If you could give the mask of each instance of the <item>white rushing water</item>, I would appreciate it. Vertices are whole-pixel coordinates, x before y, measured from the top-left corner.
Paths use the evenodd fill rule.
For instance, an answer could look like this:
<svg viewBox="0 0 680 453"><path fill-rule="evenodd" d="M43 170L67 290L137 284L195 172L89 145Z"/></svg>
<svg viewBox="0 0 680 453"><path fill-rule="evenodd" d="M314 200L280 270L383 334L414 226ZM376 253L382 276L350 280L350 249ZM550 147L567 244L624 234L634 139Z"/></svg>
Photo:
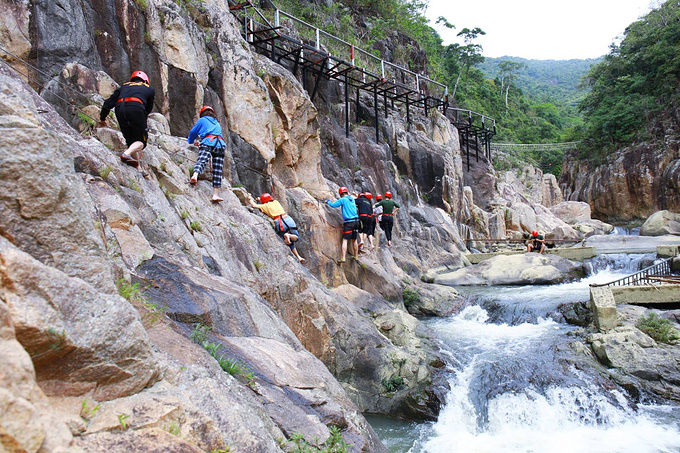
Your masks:
<svg viewBox="0 0 680 453"><path fill-rule="evenodd" d="M555 286L489 287L465 289L465 293L476 301L454 317L428 321L443 343L454 364L449 382L450 388L446 403L436 423L385 426L385 422L371 421L391 452L434 453L465 453L474 452L505 453L651 453L680 452L680 407L632 404L624 393L613 386L606 388L598 384L597 377L576 368L563 352L574 338L567 334L576 327L554 321L549 315L562 303L588 300L588 284L611 281L635 271L640 261L651 257L624 255L599 259L593 263L596 273L581 281Z"/></svg>

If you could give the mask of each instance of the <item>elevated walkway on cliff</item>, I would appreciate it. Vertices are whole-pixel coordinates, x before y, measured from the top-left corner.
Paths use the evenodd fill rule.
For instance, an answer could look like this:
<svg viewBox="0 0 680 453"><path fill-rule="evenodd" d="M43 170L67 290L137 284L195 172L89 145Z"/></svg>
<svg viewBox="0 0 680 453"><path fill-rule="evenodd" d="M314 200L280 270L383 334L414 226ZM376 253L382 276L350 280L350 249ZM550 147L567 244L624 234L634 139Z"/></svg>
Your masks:
<svg viewBox="0 0 680 453"><path fill-rule="evenodd" d="M262 2L266 7L257 7L249 0L229 0L230 9L242 24L242 34L247 42L259 52L276 62L288 64L295 75L300 72L303 85L313 101L317 93L321 79L342 81L344 88L344 121L346 137L350 134L350 102L354 100L355 121L359 121L359 97L362 90L373 95L376 141L380 140L380 101L384 110L384 118L392 110L404 108L407 124L411 124L411 109L423 110L426 116L430 110L440 110L459 131L462 151L467 153L468 171L471 153L475 153L478 160L480 151L490 159L491 147L491 138L496 134L495 119L470 110L450 108L448 87L425 76L375 56L371 53L339 38L278 8L269 0Z"/></svg>

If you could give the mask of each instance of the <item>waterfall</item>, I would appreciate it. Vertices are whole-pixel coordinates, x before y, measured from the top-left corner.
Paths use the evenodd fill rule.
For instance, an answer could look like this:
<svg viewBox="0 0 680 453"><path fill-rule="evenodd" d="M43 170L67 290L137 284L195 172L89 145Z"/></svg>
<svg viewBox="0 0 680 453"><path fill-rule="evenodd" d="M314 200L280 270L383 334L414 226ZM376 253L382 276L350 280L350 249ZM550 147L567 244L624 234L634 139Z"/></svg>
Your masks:
<svg viewBox="0 0 680 453"><path fill-rule="evenodd" d="M489 452L498 453L660 453L680 451L680 407L672 405L642 404L597 370L582 338L571 334L578 328L562 322L554 313L560 304L589 300L589 283L610 281L636 271L645 261L654 259L654 254L642 255L608 255L590 261L591 276L579 281L554 286L488 287L465 288L460 290L466 298L467 306L454 317L427 320L441 342L442 348L451 359L450 389L445 406L436 423L418 424L371 419L371 423L392 452L429 453Z"/></svg>

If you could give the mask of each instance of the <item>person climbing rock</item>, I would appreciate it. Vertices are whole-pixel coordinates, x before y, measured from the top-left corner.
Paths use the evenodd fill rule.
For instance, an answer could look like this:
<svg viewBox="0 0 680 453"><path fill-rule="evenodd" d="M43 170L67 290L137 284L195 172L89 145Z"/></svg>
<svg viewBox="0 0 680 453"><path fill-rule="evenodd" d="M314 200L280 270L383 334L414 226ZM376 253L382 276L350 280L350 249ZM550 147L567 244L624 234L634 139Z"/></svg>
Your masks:
<svg viewBox="0 0 680 453"><path fill-rule="evenodd" d="M371 205L371 213L369 217L369 223L368 227L365 231L368 241L373 250L376 246L374 242L374 236L376 225L376 216L374 213L374 209L372 203L372 195L370 192L366 192L365 195Z"/></svg>
<svg viewBox="0 0 680 453"><path fill-rule="evenodd" d="M222 135L222 131L221 126L218 121L214 110L211 106L205 105L200 110L199 119L189 132L188 143L192 143L199 146L199 154L189 184L196 185L199 177L204 170L209 158L212 158L212 178L213 192L211 202L218 203L224 200L219 195L219 191L222 181L226 143Z"/></svg>
<svg viewBox="0 0 680 453"><path fill-rule="evenodd" d="M392 200L392 193L388 190L384 195L384 199L375 205L382 207L383 211L381 215L382 219L381 227L385 232L388 246L392 247L392 231L394 223L393 217L397 212L400 207L396 202Z"/></svg>
<svg viewBox="0 0 680 453"><path fill-rule="evenodd" d="M527 252L537 251L541 254L545 251L545 243L544 236L540 234L534 230L531 234L529 241L527 241Z"/></svg>
<svg viewBox="0 0 680 453"><path fill-rule="evenodd" d="M355 203L357 208L359 219L361 223L361 227L359 231L360 242L359 246L359 250L362 251L362 244L366 244L368 240L368 233L370 230L371 224L371 220L373 216L373 207L366 193L361 193L358 198L355 199ZM372 239L371 237L370 247L373 248Z"/></svg>
<svg viewBox="0 0 680 453"><path fill-rule="evenodd" d="M99 127L106 127L105 121L110 111L115 108L115 114L126 142L127 149L119 156L122 162L138 169L145 178L149 175L141 167L142 150L146 147L148 135L147 130L147 116L152 112L155 95L155 90L150 87L149 77L142 71L137 70L131 74L130 81L120 86L104 103L100 112Z"/></svg>
<svg viewBox="0 0 680 453"><path fill-rule="evenodd" d="M304 263L306 260L300 256L296 248L296 243L299 239L299 233L295 222L285 211L279 202L273 199L272 195L268 193L263 193L258 199L260 205L251 201L251 206L258 209L274 220L274 228L277 234L283 239L285 244L288 245L293 255L297 258L300 263Z"/></svg>
<svg viewBox="0 0 680 453"><path fill-rule="evenodd" d="M382 218L383 209L382 205L377 204L384 199L381 194L376 194L376 203L373 207L373 213L374 217L375 225L379 225L381 229L383 229ZM375 236L376 242L376 247L379 247L380 239L380 232Z"/></svg>
<svg viewBox="0 0 680 453"><path fill-rule="evenodd" d="M326 200L326 204L334 208L341 207L343 220L342 237L341 256L340 263L345 262L346 255L349 241L352 241L352 255L353 259L358 260L358 242L357 244L358 231L361 227L354 199L349 194L347 187L340 187L338 191L340 198L336 201Z"/></svg>

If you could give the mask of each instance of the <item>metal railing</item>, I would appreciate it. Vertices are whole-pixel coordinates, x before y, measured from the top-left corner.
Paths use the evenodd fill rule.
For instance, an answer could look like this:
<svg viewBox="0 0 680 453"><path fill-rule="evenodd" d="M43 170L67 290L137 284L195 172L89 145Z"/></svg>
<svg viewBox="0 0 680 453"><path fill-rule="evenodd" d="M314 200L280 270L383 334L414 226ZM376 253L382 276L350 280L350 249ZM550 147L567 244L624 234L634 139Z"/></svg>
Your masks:
<svg viewBox="0 0 680 453"><path fill-rule="evenodd" d="M638 286L648 284L654 277L671 276L672 274L670 263L673 258L668 258L661 262L646 268L636 273L611 282L600 284L590 284L591 287L620 286Z"/></svg>

